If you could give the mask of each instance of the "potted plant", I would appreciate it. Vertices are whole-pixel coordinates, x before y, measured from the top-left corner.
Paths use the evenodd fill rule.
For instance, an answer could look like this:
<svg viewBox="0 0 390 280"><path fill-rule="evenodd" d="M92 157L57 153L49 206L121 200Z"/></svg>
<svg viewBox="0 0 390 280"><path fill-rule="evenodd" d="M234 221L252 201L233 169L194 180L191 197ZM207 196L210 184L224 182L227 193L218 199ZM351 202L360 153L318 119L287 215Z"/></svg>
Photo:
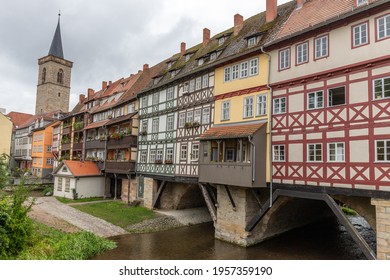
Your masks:
<svg viewBox="0 0 390 280"><path fill-rule="evenodd" d="M162 164L162 160L155 160L155 164Z"/></svg>
<svg viewBox="0 0 390 280"><path fill-rule="evenodd" d="M173 163L171 159L166 159L165 162L165 164L172 164Z"/></svg>
<svg viewBox="0 0 390 280"><path fill-rule="evenodd" d="M193 123L191 122L186 122L184 127L186 128L190 128L193 127Z"/></svg>
<svg viewBox="0 0 390 280"><path fill-rule="evenodd" d="M195 127L199 127L200 125L201 124L197 121L195 121L192 126Z"/></svg>
<svg viewBox="0 0 390 280"><path fill-rule="evenodd" d="M146 136L147 135L147 131L142 131L138 134L140 134L140 136Z"/></svg>

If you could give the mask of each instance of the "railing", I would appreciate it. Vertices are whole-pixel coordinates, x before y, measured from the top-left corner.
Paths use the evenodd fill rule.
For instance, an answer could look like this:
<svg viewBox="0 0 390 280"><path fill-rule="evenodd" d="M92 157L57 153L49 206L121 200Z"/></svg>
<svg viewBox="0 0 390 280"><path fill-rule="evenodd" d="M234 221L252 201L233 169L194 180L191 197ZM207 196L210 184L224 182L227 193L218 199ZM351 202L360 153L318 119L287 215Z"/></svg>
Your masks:
<svg viewBox="0 0 390 280"><path fill-rule="evenodd" d="M104 149L105 147L105 141L96 140L92 140L90 141L86 141L85 143L85 147L87 150L90 149Z"/></svg>
<svg viewBox="0 0 390 280"><path fill-rule="evenodd" d="M128 174L131 172L135 172L135 162L133 161L113 161L107 160L105 164L105 172L108 173Z"/></svg>
<svg viewBox="0 0 390 280"><path fill-rule="evenodd" d="M73 150L82 150L83 146L83 143L74 143L73 146Z"/></svg>
<svg viewBox="0 0 390 280"><path fill-rule="evenodd" d="M71 133L71 130L72 126L67 126L69 127L64 127L63 130L62 134L64 135L67 134Z"/></svg>
<svg viewBox="0 0 390 280"><path fill-rule="evenodd" d="M113 149L128 148L131 146L137 146L137 136L132 135L124 136L124 137L120 139L115 139L109 138L108 145L108 149Z"/></svg>

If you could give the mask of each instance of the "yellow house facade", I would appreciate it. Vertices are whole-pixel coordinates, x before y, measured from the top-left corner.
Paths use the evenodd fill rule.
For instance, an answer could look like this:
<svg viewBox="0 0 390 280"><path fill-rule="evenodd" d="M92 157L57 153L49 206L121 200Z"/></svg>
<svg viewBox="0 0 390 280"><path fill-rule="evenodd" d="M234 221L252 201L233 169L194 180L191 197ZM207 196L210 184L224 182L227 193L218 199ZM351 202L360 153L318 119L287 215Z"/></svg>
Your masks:
<svg viewBox="0 0 390 280"><path fill-rule="evenodd" d="M5 154L9 156L10 154L11 145L12 129L12 123L10 119L6 116L1 113L0 114L0 155Z"/></svg>
<svg viewBox="0 0 390 280"><path fill-rule="evenodd" d="M214 124L221 127L222 130L224 126L244 125L248 125L256 123L266 123L266 163L266 181L270 182L269 163L269 152L270 154L269 139L270 108L270 91L268 87L269 67L269 57L265 54L256 54L219 67L215 71L215 109ZM249 143L242 147L240 157L238 155L239 148L236 149L234 156L228 155L228 159L234 161L249 161L250 147ZM222 152L226 154L226 147ZM226 158L223 154L220 158ZM227 152L231 154L232 150Z"/></svg>

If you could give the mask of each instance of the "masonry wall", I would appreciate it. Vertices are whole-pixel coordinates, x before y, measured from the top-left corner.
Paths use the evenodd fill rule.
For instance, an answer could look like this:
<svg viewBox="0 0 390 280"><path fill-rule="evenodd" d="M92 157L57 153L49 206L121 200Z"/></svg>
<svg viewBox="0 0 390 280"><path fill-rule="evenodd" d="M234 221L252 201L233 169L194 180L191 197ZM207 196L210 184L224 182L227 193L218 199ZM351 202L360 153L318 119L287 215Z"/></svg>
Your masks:
<svg viewBox="0 0 390 280"><path fill-rule="evenodd" d="M372 199L372 203L376 208L376 218L377 248L377 260L390 260L390 200Z"/></svg>

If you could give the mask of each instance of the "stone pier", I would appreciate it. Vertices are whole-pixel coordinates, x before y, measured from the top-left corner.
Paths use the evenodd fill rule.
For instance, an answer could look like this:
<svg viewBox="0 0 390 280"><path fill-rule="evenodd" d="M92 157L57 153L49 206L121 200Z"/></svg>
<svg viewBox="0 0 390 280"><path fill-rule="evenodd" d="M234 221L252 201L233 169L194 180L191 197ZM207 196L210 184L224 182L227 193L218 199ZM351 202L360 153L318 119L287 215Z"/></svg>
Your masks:
<svg viewBox="0 0 390 280"><path fill-rule="evenodd" d="M372 199L372 203L376 208L376 222L377 244L377 260L390 260L390 200L378 199Z"/></svg>

